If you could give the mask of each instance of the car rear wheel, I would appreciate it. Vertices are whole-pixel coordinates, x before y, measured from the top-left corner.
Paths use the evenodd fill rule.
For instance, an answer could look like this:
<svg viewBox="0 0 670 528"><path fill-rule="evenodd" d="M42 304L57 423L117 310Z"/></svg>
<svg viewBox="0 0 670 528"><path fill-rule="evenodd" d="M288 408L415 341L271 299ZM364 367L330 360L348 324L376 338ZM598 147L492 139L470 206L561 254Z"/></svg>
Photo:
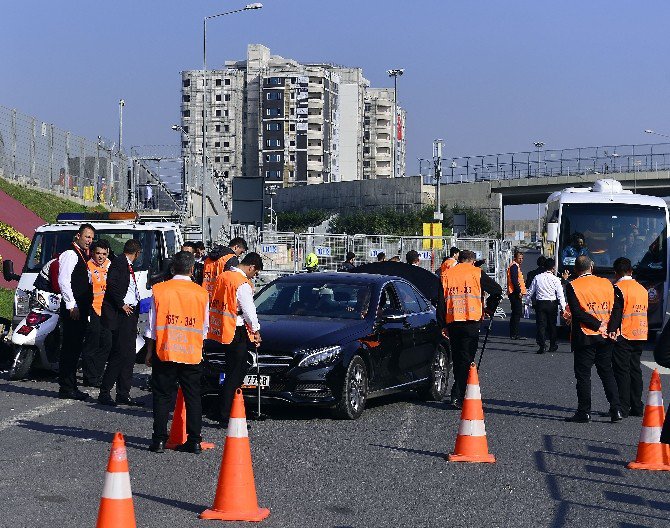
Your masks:
<svg viewBox="0 0 670 528"><path fill-rule="evenodd" d="M450 363L448 354L442 346L438 346L434 354L430 374L430 383L420 390L419 394L421 398L427 401L442 401L447 393L447 387L450 370Z"/></svg>
<svg viewBox="0 0 670 528"><path fill-rule="evenodd" d="M335 408L335 412L338 417L345 419L357 419L362 413L365 407L368 390L368 378L366 366L363 359L357 355L352 358L347 368L345 376L340 400Z"/></svg>

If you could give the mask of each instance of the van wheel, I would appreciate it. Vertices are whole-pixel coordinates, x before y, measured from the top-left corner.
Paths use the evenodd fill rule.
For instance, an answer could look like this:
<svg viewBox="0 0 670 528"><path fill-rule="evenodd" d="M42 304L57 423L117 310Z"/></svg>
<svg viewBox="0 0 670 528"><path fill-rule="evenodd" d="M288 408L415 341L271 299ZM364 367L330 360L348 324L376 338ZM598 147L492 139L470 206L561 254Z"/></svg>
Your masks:
<svg viewBox="0 0 670 528"><path fill-rule="evenodd" d="M364 410L366 402L368 390L368 378L366 366L361 356L355 355L350 362L346 372L340 399L335 409L335 414L339 417L345 419L358 419Z"/></svg>

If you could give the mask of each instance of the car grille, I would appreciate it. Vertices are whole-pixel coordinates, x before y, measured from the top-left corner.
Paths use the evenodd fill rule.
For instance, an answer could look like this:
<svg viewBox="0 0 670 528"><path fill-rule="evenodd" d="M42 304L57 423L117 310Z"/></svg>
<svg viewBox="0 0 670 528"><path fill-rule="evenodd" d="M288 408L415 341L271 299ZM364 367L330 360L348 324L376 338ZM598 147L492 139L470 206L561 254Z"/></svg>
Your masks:
<svg viewBox="0 0 670 528"><path fill-rule="evenodd" d="M264 353L260 353L258 357L258 362L261 373L266 374L275 374L285 372L289 369L293 361L293 357L289 356Z"/></svg>
<svg viewBox="0 0 670 528"><path fill-rule="evenodd" d="M297 384L295 392L297 396L309 398L328 398L332 396L332 393L330 389L327 385L319 383L301 383Z"/></svg>

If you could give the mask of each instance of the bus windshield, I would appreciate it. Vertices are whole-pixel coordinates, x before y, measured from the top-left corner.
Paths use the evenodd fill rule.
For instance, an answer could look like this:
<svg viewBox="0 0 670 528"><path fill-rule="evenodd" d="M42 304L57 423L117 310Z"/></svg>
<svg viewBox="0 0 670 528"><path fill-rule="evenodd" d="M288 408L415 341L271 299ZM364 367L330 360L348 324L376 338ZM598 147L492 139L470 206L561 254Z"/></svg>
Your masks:
<svg viewBox="0 0 670 528"><path fill-rule="evenodd" d="M563 204L561 214L559 249L559 270L571 269L577 256L586 255L592 259L596 267L603 271L611 270L614 262L619 257L628 257L637 273L644 272L655 274L662 271L665 276L667 256L667 242L666 213L664 208L640 205L622 204Z"/></svg>

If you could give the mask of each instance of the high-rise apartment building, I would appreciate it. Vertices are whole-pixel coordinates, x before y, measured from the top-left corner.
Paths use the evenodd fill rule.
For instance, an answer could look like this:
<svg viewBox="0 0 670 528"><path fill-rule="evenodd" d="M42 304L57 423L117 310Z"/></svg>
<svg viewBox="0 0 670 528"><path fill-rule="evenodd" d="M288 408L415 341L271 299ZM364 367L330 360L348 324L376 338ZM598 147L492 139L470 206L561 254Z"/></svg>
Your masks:
<svg viewBox="0 0 670 528"><path fill-rule="evenodd" d="M265 185L292 186L389 177L393 176L393 153L397 156L396 176L405 176L404 111L399 106L397 119L393 118L394 89L373 89L359 68L350 68L324 63L302 64L290 59L272 55L267 47L255 44L248 46L246 61L226 61L224 69L207 71L203 82L203 71L182 71L182 153L200 159L202 151L202 134L206 129L208 165L219 182L222 198L230 201L233 179L239 177L262 178ZM203 89L207 90L207 122L203 123ZM393 126L398 126L396 149L393 149Z"/></svg>

